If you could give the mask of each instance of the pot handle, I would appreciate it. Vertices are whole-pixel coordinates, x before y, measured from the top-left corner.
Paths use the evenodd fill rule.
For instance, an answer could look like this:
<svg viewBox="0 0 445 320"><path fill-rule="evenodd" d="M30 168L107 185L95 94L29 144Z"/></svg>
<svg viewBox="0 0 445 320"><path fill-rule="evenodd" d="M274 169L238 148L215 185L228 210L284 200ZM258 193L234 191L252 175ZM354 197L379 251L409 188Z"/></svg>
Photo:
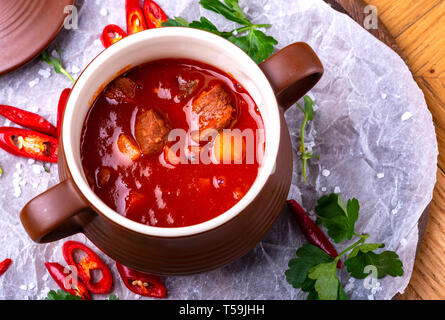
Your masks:
<svg viewBox="0 0 445 320"><path fill-rule="evenodd" d="M20 214L21 223L32 240L38 243L45 243L55 241L77 233L81 231L80 226L74 218L75 215L88 207L87 203L80 195L71 179L67 179L31 200L25 205Z"/></svg>
<svg viewBox="0 0 445 320"><path fill-rule="evenodd" d="M262 70L268 79L276 95L279 105L286 110L304 96L308 91L312 89L322 76L324 72L323 66L320 60L311 47L307 44L303 42L297 42L286 47L278 51L268 59L259 65Z"/></svg>

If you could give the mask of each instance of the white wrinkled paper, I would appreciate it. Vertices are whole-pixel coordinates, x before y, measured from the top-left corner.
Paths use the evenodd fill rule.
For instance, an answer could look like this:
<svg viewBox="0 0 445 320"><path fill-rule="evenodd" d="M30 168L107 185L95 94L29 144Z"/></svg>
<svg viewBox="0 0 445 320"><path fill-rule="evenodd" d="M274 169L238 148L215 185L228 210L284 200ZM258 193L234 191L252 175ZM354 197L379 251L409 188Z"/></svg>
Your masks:
<svg viewBox="0 0 445 320"><path fill-rule="evenodd" d="M294 147L294 173L289 198L295 198L311 213L320 195L336 191L341 193L344 199L355 197L359 199L361 208L357 229L361 232L371 233L370 241L386 243L386 249L395 250L404 262L404 277L381 279L371 288L359 280L351 280L344 270L341 274L341 282L352 299L389 299L406 287L411 276L418 239L417 221L431 199L436 176L437 145L432 120L421 91L414 81L407 67L396 54L348 17L333 10L321 0L239 0L248 16L258 23L271 23L273 27L266 31L279 41L279 48L298 41L308 42L320 57L325 67L325 73L321 81L311 92L317 111L306 142L321 159L310 160L308 185L301 184L301 162L297 154L302 113L294 107L287 111L286 115ZM15 157L0 150L0 164L4 172L0 179L0 261L9 256L15 262L0 279L0 299L43 299L50 289L59 289L44 267L45 260L65 264L60 247L65 240L45 245L34 244L28 237L19 220L19 211L32 198L58 182L57 165L50 165L50 173L44 172L42 163ZM165 278L170 299L304 299L306 295L287 284L284 274L288 262L305 240L292 216L284 211L266 238L244 257L226 267L205 274ZM99 37L104 26L113 23L125 28L125 13L123 1L79 1L79 30L63 30L49 49L50 53L56 47L63 50L64 63L76 79L81 70L103 49ZM0 78L0 104L8 104L37 112L55 124L58 98L63 88L72 86L65 77L57 74L38 58L26 66ZM205 15L219 27L229 29L235 25L215 14L198 7L198 0L158 0L169 16L181 16L189 20ZM136 299L140 298L127 290L120 280L113 262L100 253L111 268L115 278L113 292L122 299ZM71 237L96 248L82 234ZM8 121L0 118L0 125L13 125ZM108 296L95 296L98 300ZM338 246L339 251L347 245Z"/></svg>

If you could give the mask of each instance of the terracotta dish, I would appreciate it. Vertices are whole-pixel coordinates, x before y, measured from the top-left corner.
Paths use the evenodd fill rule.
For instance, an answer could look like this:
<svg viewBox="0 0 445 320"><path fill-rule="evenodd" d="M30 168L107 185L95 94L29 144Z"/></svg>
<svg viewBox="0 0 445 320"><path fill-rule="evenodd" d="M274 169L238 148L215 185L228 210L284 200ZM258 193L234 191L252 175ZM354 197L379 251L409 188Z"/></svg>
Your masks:
<svg viewBox="0 0 445 320"><path fill-rule="evenodd" d="M23 65L31 60L43 51L62 29L64 20L66 16L64 12L65 6L74 4L75 0L0 0L0 75L4 74L17 68Z"/></svg>
<svg viewBox="0 0 445 320"><path fill-rule="evenodd" d="M208 271L228 264L244 255L263 239L280 214L287 198L292 176L292 151L289 133L283 114L284 110L294 103L316 84L323 74L323 66L313 50L305 43L295 43L281 50L259 66L238 47L223 38L201 30L174 27L149 30L128 37L111 46L96 57L83 72L74 86L68 101L63 118L58 160L61 183L32 200L21 211L21 221L32 240L42 243L57 240L81 231L112 259L137 270L164 275L188 274ZM161 59L191 59L210 65L231 75L245 88L257 105L264 121L265 137L265 153L255 181L246 194L233 207L212 219L194 225L166 228L142 224L124 217L104 203L91 189L81 164L81 137L84 120L95 99L110 82L136 66Z"/></svg>

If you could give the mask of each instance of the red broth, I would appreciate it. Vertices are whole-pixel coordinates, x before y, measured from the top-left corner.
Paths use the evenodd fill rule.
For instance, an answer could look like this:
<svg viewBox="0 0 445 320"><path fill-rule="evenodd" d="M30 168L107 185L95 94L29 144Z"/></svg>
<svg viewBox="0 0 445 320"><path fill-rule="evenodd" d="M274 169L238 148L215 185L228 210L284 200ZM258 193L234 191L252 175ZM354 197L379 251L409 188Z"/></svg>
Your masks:
<svg viewBox="0 0 445 320"><path fill-rule="evenodd" d="M134 98L130 101L121 101L109 98L106 93L107 87L97 98L86 116L81 139L81 155L84 172L90 186L97 195L110 207L122 215L139 223L160 227L176 227L189 226L207 221L223 213L235 205L250 189L258 174L259 165L256 157L254 163L229 164L217 163L181 163L172 165L165 162L165 149L150 155L143 154L133 161L124 157L117 145L119 137L124 134L135 142L135 116L143 108L153 109L165 119L171 129L182 129L190 135L191 106L200 95L219 84L229 96L232 106L236 108L236 121L232 128L241 130L250 129L255 133L258 128L264 130L262 118L255 103L249 94L233 77L214 67L195 61L180 59L166 59L152 62L136 67L122 76L137 83ZM192 92L180 88L179 83L195 83ZM259 145L264 149L264 143L255 138L255 153ZM195 147L200 144L188 139Z"/></svg>

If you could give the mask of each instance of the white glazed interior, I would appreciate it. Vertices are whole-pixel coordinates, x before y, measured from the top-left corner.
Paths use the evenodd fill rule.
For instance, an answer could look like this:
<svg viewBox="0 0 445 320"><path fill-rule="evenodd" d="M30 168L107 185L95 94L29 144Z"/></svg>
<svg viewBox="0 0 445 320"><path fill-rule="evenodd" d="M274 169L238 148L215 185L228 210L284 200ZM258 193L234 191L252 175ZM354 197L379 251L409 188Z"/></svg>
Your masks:
<svg viewBox="0 0 445 320"><path fill-rule="evenodd" d="M256 63L239 48L223 38L204 31L186 28L169 27L150 30L133 35L122 40L102 52L84 71L77 81L72 91L66 107L63 122L63 146L68 167L76 184L84 196L105 216L111 220L127 228L143 234L164 237L174 237L192 235L210 230L230 220L246 207L262 189L269 176L273 172L280 140L280 124L279 111L274 93L268 81ZM252 96L260 110L264 122L266 135L266 148L263 162L256 180L249 191L234 207L215 218L199 224L185 227L173 228L165 228L149 226L132 221L119 214L106 205L90 188L83 172L80 155L80 138L85 117L101 86L105 85L118 76L121 71L147 62L166 58L185 58L197 60L214 66L233 75Z"/></svg>

